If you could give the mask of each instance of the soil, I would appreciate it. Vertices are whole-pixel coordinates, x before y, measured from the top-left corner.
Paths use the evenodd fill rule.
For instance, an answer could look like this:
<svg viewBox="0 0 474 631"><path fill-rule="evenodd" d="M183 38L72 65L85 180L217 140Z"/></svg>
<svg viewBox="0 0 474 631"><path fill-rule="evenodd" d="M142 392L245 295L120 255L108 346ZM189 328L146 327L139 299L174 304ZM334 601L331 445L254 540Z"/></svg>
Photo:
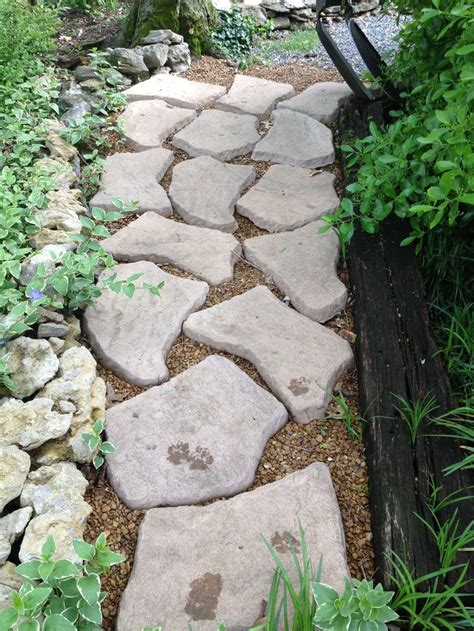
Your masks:
<svg viewBox="0 0 474 631"><path fill-rule="evenodd" d="M275 481L314 462L325 462L330 469L342 516L346 538L348 561L352 576L358 578L371 577L374 571L371 528L368 501L368 484L364 448L360 441L349 435L340 417L341 411L333 401L329 407L326 418L303 426L291 421L267 443L251 489ZM113 629L119 601L132 567L139 525L144 513L127 509L120 501L103 475L89 472L90 485L85 499L94 507L84 537L90 541L103 531L107 533L110 546L127 557L126 561L103 579L103 589L110 592L103 606L104 618L103 628L108 631ZM251 363L242 359L195 342L181 335L170 351L167 360L171 378L194 365L210 354L224 355L233 361L262 387L268 389ZM334 72L322 70L302 63L291 63L276 67L256 66L246 70L245 74L291 83L298 93L315 82L341 80ZM280 298L284 297L263 273L242 258L236 263L233 280L211 289L203 308L219 303L260 284L265 284ZM190 79L230 86L236 71L221 60L205 57L193 65L185 76ZM100 366L99 372L114 392L114 403L131 398L145 389L126 383L111 372ZM350 370L334 390L342 392L349 405L354 419L359 416L356 373ZM347 339L353 342L350 296L346 310L325 324ZM240 240L266 233L245 218L235 214L239 229L233 234ZM267 169L268 163L254 163L248 156L238 158L233 162L253 164L260 178ZM112 226L112 232L124 226L137 216L131 215ZM191 275L171 266L163 266L166 271L182 277ZM186 154L173 148L175 155L174 165L187 158ZM161 182L165 189L169 188L172 167ZM342 281L348 285L347 270L342 266L339 273ZM329 169L339 176L339 167L336 163ZM173 215L173 220L182 221L180 217Z"/></svg>

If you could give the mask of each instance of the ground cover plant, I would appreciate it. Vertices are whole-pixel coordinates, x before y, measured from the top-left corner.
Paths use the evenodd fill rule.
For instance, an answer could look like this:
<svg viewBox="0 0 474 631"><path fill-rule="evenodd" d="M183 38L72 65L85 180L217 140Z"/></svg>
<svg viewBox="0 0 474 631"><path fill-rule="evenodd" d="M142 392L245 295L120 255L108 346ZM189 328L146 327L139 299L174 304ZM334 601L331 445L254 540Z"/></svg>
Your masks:
<svg viewBox="0 0 474 631"><path fill-rule="evenodd" d="M231 12L221 11L218 14L217 24L212 34L212 48L214 53L221 56L237 60L244 60L249 54L257 36L267 36L270 32L272 27L270 21L263 25L258 24L254 18L243 15L239 7L235 5Z"/></svg>

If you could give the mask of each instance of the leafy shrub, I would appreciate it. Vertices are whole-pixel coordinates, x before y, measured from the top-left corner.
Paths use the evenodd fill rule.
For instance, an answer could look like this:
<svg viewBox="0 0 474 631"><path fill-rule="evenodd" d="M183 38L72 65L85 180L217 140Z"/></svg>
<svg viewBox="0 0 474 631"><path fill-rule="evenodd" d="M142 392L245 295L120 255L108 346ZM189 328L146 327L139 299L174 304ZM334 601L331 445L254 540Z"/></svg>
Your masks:
<svg viewBox="0 0 474 631"><path fill-rule="evenodd" d="M0 0L0 103L5 93L6 87L11 83L18 83L35 71L37 64L37 58L51 53L54 49L54 43L52 37L58 25L53 12L47 8L38 6L33 6L21 0Z"/></svg>
<svg viewBox="0 0 474 631"><path fill-rule="evenodd" d="M77 539L73 543L74 550L82 562L77 564L65 559L52 561L56 548L54 539L50 534L43 546L41 559L26 562L17 566L16 571L24 578L24 582L18 591L13 591L11 596L12 606L0 613L0 628L4 631L15 629L22 631L73 631L79 629L100 631L102 621L101 604L107 596L107 592L101 592L100 576L113 566L125 560L123 556L114 552L108 547L105 534L101 534L93 545Z"/></svg>
<svg viewBox="0 0 474 631"><path fill-rule="evenodd" d="M372 581L354 579L350 582L346 577L344 593L341 597L336 590L321 582L313 582L312 588L317 607L314 624L321 629L351 629L351 631L383 631L388 628L386 623L396 620L398 616L388 605L394 596L394 592L385 592L381 584L374 586Z"/></svg>
<svg viewBox="0 0 474 631"><path fill-rule="evenodd" d="M105 428L104 420L98 420L93 424L91 433L83 433L82 436L83 441L89 448L93 452L97 452L97 455L94 457L92 462L95 469L99 469L105 461L104 455L108 454L116 453L116 448L114 444L108 441L102 441L102 434Z"/></svg>
<svg viewBox="0 0 474 631"><path fill-rule="evenodd" d="M356 220L369 233L375 232L380 222L393 213L400 217L409 219L412 231L404 244L417 240L417 250L421 251L423 239L428 232L442 226L468 225L474 217L474 106L474 27L474 5L468 0L396 0L397 9L412 12L413 21L405 23L399 35L399 48L392 70L392 78L405 86L405 112L394 113L395 121L382 130L371 124L369 136L341 149L350 153L352 162L361 164L356 182L348 187L353 200L345 199L338 212L326 221L337 226L342 239L346 241L351 238Z"/></svg>
<svg viewBox="0 0 474 631"><path fill-rule="evenodd" d="M239 7L234 6L231 12L222 11L218 13L218 27L212 34L212 41L215 52L225 57L229 57L235 59L239 59L246 56L251 50L255 36L259 34L268 34L269 30L271 26L263 25L259 25L254 18L243 15Z"/></svg>

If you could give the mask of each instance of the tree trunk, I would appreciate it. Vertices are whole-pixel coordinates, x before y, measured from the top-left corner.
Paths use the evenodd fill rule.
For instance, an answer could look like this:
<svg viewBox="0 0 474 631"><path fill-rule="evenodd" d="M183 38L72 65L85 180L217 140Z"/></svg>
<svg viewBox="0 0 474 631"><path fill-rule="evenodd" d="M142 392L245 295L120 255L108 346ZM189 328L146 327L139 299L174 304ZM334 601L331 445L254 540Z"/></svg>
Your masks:
<svg viewBox="0 0 474 631"><path fill-rule="evenodd" d="M189 44L192 55L197 55L206 50L215 17L215 12L211 0L134 0L132 7L126 21L124 33L127 44L133 46L137 45L151 30L164 29L169 29L184 36L185 40Z"/></svg>

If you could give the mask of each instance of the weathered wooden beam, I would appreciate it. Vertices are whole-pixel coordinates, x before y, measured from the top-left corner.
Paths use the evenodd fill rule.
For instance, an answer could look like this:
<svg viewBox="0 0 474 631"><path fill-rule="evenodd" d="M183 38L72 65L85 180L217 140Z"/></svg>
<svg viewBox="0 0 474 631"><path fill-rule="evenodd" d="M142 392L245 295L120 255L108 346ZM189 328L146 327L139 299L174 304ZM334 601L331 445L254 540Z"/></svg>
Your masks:
<svg viewBox="0 0 474 631"><path fill-rule="evenodd" d="M431 536L417 515L432 523L425 501L434 486L444 486L444 495L474 485L472 472L463 470L449 476L445 476L442 469L462 459L463 454L457 441L436 436L444 432L431 425L422 424L414 448L408 429L397 413L394 393L414 402L429 394L435 397L438 407L437 414L452 409L454 402L449 382L430 329L423 281L413 247L400 247L400 242L407 236L408 226L395 216L384 221L378 234L370 235L358 229L350 243L348 264L354 300L353 306L360 405L367 422L364 432L368 469L370 502L377 578L390 588L392 568L389 557L393 550L420 576L439 568L438 552ZM384 115L383 103L367 103L354 98L342 111L340 119L341 144L367 135L369 120L382 124ZM464 502L458 506L461 523L468 524L473 512L472 502ZM355 180L357 166L344 171L345 185ZM442 515L443 520L455 509L451 506ZM472 565L469 577L473 578Z"/></svg>

